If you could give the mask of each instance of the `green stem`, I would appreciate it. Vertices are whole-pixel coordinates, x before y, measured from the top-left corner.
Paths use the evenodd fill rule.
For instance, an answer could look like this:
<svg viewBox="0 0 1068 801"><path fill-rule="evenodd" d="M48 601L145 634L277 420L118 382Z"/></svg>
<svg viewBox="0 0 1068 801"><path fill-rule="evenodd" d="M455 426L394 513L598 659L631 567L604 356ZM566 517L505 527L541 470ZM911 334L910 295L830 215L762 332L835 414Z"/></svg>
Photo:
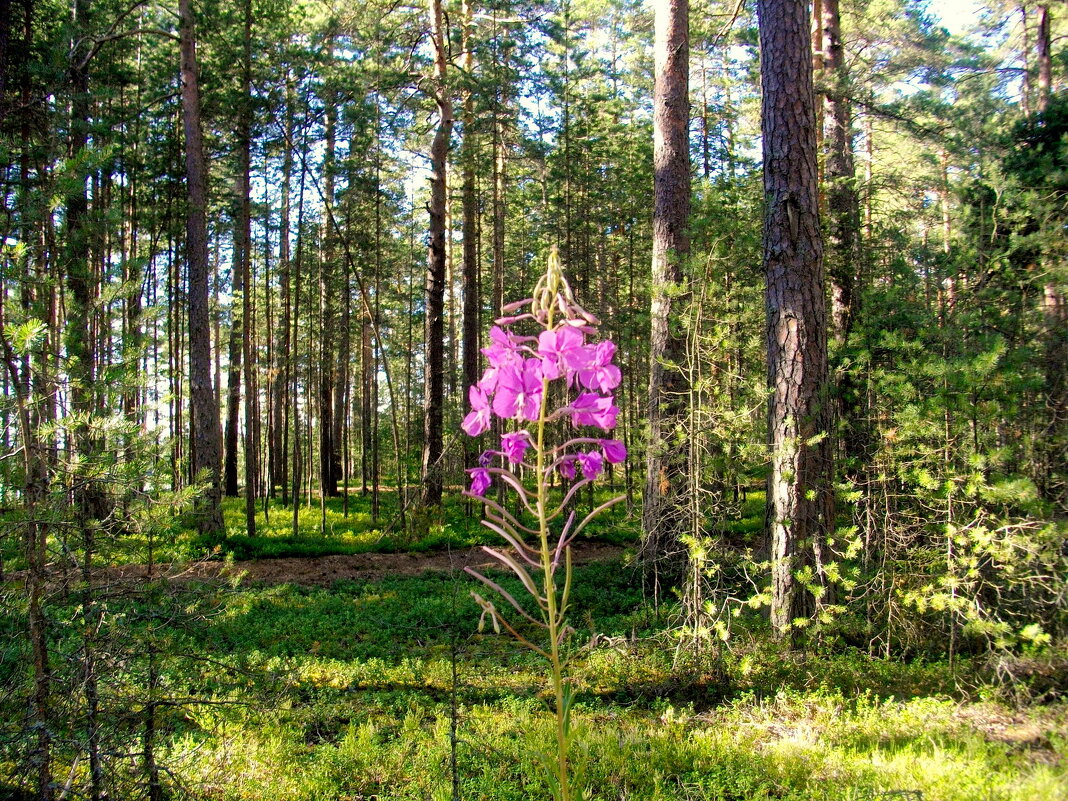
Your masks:
<svg viewBox="0 0 1068 801"><path fill-rule="evenodd" d="M548 379L542 378L542 398L537 426L536 458L537 500L541 556L547 611L553 689L556 703L557 768L560 791L560 801L571 801L568 774L568 744L565 726L565 705L563 675L560 653L559 635L566 609L557 610L557 595L552 566L552 552L549 547L547 510L548 502L548 484L545 474L545 443L546 409L549 387ZM552 330L552 310L550 306L546 324L547 330Z"/></svg>

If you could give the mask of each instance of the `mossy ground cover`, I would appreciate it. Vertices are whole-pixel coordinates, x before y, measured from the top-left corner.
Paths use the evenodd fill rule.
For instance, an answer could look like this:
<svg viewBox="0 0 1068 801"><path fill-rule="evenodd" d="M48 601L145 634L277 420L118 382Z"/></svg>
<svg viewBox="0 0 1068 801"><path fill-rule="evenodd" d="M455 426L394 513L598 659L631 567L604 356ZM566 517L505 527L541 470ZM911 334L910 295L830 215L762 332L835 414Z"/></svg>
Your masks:
<svg viewBox="0 0 1068 801"><path fill-rule="evenodd" d="M579 698L575 714L582 733L576 759L592 798L709 800L918 798L949 801L997 800L1058 801L1068 796L1068 711L1062 704L1015 710L988 699L973 680L979 663L906 663L874 659L846 648L789 655L770 642L758 619L741 619L729 644L696 658L680 655L670 631L671 610L661 607L659 617L642 601L637 574L617 562L584 566L577 571L572 666ZM172 724L168 758L177 779L199 797L225 799L447 799L455 792L469 799L539 799L547 797L537 754L551 743L551 725L539 662L490 629L478 631L479 609L467 596L474 583L463 575L430 574L336 585L331 588L261 587L219 594L208 624L190 631L187 645L221 666L188 691L232 703L190 706Z"/></svg>
<svg viewBox="0 0 1068 801"><path fill-rule="evenodd" d="M482 586L463 573L429 572L422 575L336 582L330 587L193 584L145 589L140 596L109 598L107 618L133 658L115 661L105 683L117 739L129 741L130 775L115 782L137 797L137 721L145 709L146 654L156 655L159 746L174 797L230 800L409 799L547 799L539 755L552 742L548 695L538 659L479 621L481 611L469 594ZM591 799L658 799L684 801L922 799L926 801L1061 801L1068 796L1068 707L1063 703L1010 707L982 657L901 661L874 658L832 636L804 651L790 654L772 640L760 612L742 609L725 644L705 643L697 656L676 636L678 612L670 603L654 608L643 596L641 574L624 560L577 567L572 604L571 670L578 698L574 715L581 734L575 759ZM366 499L353 495L347 516L339 499L325 503L327 527L318 503L300 511L295 538L290 510L271 509L255 539L244 534L241 501L227 501L228 536L212 544L197 539L176 521L172 554L257 556L429 549L494 541L455 501L442 522L429 525L421 538L406 540L375 525ZM763 496L752 492L728 526L737 537L757 530ZM57 621L77 615L76 598L55 600L50 612ZM615 529L615 541L631 542L635 533L625 526ZM73 654L79 645L73 633L56 651ZM518 598L518 580L496 576ZM389 519L385 492L382 519Z"/></svg>

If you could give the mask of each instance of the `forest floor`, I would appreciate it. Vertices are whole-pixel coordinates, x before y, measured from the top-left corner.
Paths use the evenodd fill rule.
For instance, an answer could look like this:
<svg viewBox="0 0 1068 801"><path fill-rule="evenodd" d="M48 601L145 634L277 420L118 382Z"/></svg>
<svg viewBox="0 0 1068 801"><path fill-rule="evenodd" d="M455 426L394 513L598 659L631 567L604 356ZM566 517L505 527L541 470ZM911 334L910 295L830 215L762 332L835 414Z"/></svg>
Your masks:
<svg viewBox="0 0 1068 801"><path fill-rule="evenodd" d="M432 552L407 552L340 554L311 557L289 557L258 559L243 561L220 561L204 560L178 565L165 564L154 566L153 575L189 580L237 579L241 585L266 585L293 584L308 587L329 587L338 581L349 580L377 581L392 576L418 576L428 571L448 573L462 571L465 567L480 570L500 568L500 562L490 556L480 546ZM572 548L573 562L578 565L619 559L624 550L622 546L592 541L575 542ZM108 579L145 579L148 575L147 565L140 564L114 567L104 571Z"/></svg>

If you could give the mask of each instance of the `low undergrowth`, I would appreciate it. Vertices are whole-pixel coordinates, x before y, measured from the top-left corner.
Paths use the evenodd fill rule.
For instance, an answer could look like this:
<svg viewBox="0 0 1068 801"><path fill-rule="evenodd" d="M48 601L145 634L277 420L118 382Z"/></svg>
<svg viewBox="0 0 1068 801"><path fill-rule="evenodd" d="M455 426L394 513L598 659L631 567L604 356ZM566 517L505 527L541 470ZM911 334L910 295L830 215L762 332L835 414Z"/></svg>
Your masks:
<svg viewBox="0 0 1068 801"><path fill-rule="evenodd" d="M119 600L110 607L126 638L154 643L160 670L159 754L171 796L228 800L411 799L533 799L547 796L534 754L549 742L551 721L537 662L491 631L478 631L479 610L468 594L474 581L459 574L428 573L424 576L341 582L326 590L287 585L239 589L207 585L187 588L174 608L197 613L197 625L168 627L166 635ZM728 643L697 656L678 648L671 609L662 605L658 615L643 602L635 572L616 562L576 567L575 608L581 611L571 661L577 696L574 715L580 734L574 756L591 799L717 800L922 798L926 801L1058 801L1068 796L1068 709L1063 702L1020 707L1007 704L988 662L979 657L955 662L883 660L839 644L790 655L769 639L760 618L741 616ZM137 796L137 737L144 672L132 661L115 664L106 684L104 704L116 744L128 737L129 773L116 769L109 778L119 798ZM66 770L84 771L73 752L65 754Z"/></svg>

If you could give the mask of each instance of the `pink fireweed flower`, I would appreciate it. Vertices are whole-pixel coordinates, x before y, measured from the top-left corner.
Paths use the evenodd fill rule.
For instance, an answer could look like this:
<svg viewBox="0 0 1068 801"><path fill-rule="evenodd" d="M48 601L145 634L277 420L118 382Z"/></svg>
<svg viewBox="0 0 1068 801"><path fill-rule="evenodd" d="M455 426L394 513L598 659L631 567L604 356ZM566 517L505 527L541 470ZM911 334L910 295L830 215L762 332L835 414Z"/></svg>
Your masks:
<svg viewBox="0 0 1068 801"><path fill-rule="evenodd" d="M603 469L603 461L601 453L597 451L592 451L588 453L581 453L577 455L577 459L581 467L584 478L591 480L595 479L599 476Z"/></svg>
<svg viewBox="0 0 1068 801"><path fill-rule="evenodd" d="M485 371L478 385L485 393L491 394L496 390L501 369L509 365L522 364L523 358L512 335L499 326L493 326L490 331L491 346L480 349L489 361L489 366Z"/></svg>
<svg viewBox="0 0 1068 801"><path fill-rule="evenodd" d="M573 327L564 327L555 330L543 331L538 337L538 353L542 360L541 372L543 377L550 380L558 378L566 373L570 374L586 364L587 358L584 346L584 337L582 331Z"/></svg>
<svg viewBox="0 0 1068 801"><path fill-rule="evenodd" d="M534 421L538 419L542 398L542 381L539 375L539 359L526 359L520 365L510 364L501 368L498 377L497 386L492 405L493 412L500 417Z"/></svg>
<svg viewBox="0 0 1068 801"><path fill-rule="evenodd" d="M484 391L477 386L470 386L469 391L469 399L472 410L464 419L460 427L470 436L478 436L490 428L491 411L489 402Z"/></svg>
<svg viewBox="0 0 1068 801"><path fill-rule="evenodd" d="M612 464L622 463L626 459L627 453L626 447L621 441L613 439L601 440L601 444L604 455L606 461Z"/></svg>
<svg viewBox="0 0 1068 801"><path fill-rule="evenodd" d="M500 368L516 362L521 359L515 339L510 333L499 326L493 326L489 333L491 345L480 350L487 358L491 366Z"/></svg>
<svg viewBox="0 0 1068 801"><path fill-rule="evenodd" d="M531 444L527 431L520 431L502 435L501 446L502 451L509 461L514 464L522 462L526 450Z"/></svg>
<svg viewBox="0 0 1068 801"><path fill-rule="evenodd" d="M612 396L602 397L593 393L582 393L571 405L572 421L575 426L592 425L607 430L614 428L619 410L614 404Z"/></svg>
<svg viewBox="0 0 1068 801"><path fill-rule="evenodd" d="M469 491L472 495L479 496L483 496L491 484L490 472L484 468L473 468L468 471L472 478Z"/></svg>
<svg viewBox="0 0 1068 801"><path fill-rule="evenodd" d="M577 458L570 455L563 458L560 462L558 468L561 475L569 480L573 480L576 476Z"/></svg>
<svg viewBox="0 0 1068 801"><path fill-rule="evenodd" d="M484 371L483 375L477 384L478 388L488 395L490 395L495 391L498 378L499 369L494 367L489 367Z"/></svg>
<svg viewBox="0 0 1068 801"><path fill-rule="evenodd" d="M612 341L606 340L594 346L585 348L587 356L586 364L578 370L578 377L581 384L588 389L609 392L617 387L621 380L621 370L611 362L615 355L616 347Z"/></svg>

